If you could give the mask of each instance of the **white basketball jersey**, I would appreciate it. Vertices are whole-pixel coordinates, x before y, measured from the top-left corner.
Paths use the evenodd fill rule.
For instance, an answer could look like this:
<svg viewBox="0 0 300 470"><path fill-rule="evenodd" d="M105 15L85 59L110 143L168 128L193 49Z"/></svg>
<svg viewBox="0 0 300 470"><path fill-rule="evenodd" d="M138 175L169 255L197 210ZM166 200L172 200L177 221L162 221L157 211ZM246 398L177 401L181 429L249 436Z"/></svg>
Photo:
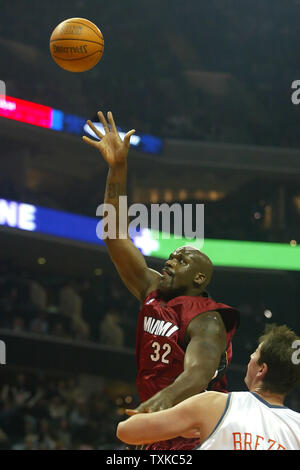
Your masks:
<svg viewBox="0 0 300 470"><path fill-rule="evenodd" d="M207 439L199 446L194 450L300 450L300 414L286 407L271 405L254 393L250 392L230 392L228 396L226 407L215 428Z"/></svg>

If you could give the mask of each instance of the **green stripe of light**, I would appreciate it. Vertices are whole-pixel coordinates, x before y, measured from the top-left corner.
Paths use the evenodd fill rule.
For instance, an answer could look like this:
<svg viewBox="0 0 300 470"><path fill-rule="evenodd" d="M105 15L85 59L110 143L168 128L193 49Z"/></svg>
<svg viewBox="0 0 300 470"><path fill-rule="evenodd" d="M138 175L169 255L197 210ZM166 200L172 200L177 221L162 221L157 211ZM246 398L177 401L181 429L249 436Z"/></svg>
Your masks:
<svg viewBox="0 0 300 470"><path fill-rule="evenodd" d="M157 232L150 231L150 235L157 243L157 248L153 249L150 256L165 259L169 257L170 253L180 246L189 245L196 247L209 256L215 266L219 266L249 268L263 269L282 270L300 271L300 245L292 246L289 244L258 242L240 241L205 239L204 244L201 240L175 239L172 237L169 239L158 239Z"/></svg>

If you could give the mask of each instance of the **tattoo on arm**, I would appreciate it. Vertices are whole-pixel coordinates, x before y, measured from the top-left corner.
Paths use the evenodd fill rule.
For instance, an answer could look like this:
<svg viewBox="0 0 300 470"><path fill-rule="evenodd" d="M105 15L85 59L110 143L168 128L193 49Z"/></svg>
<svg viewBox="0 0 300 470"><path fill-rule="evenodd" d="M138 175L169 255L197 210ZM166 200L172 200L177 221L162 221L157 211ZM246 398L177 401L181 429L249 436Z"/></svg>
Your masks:
<svg viewBox="0 0 300 470"><path fill-rule="evenodd" d="M125 187L124 184L120 183L111 183L109 184L108 185L108 197L111 198L115 198L121 195L124 195L125 191Z"/></svg>

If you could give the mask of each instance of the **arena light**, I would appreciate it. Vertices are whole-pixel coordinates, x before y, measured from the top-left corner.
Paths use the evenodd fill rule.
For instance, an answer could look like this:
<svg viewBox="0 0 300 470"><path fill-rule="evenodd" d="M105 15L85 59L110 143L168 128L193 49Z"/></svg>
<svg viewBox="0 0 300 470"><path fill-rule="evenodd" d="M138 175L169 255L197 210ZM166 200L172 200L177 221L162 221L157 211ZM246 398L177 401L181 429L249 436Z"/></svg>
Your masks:
<svg viewBox="0 0 300 470"><path fill-rule="evenodd" d="M95 218L83 216L27 204L0 199L0 225L21 230L28 230L34 232L71 240L95 244L100 244L104 245L103 241L98 239L96 233L96 226L99 221Z"/></svg>
<svg viewBox="0 0 300 470"><path fill-rule="evenodd" d="M169 240L159 239L157 248L150 251L149 256L162 258L163 259L167 258L172 251L181 246L186 245L191 245L199 249L209 256L215 266L262 269L283 270L300 271L300 246L280 243L257 242L230 240L204 239L204 243L200 240L174 239L172 236ZM152 240L157 240L157 235Z"/></svg>
<svg viewBox="0 0 300 470"><path fill-rule="evenodd" d="M0 86L0 116L6 118L40 127L68 133L80 136L84 133L98 138L86 124L87 119L79 116L68 114L54 108L8 96L3 93L5 86ZM146 134L134 135L131 138L131 146L145 153L157 154L161 153L163 145L162 139ZM119 134L123 140L126 133L124 129L118 128ZM101 130L101 123L94 123Z"/></svg>
<svg viewBox="0 0 300 470"><path fill-rule="evenodd" d="M264 316L269 319L272 318L273 315L271 311L272 310L266 309L264 311Z"/></svg>
<svg viewBox="0 0 300 470"><path fill-rule="evenodd" d="M182 245L191 245L198 248L209 256L215 266L243 268L300 271L300 245L274 243L208 239L200 240L189 240L185 238L178 239L171 236L169 239L162 238L161 234L147 229L142 229L139 236L136 232L133 240L135 244L145 255L162 259L168 258L171 252ZM99 218L88 217L55 210L18 202L0 199L0 226L4 226L48 235L65 239L88 243L94 245L104 245L104 241L97 238L96 229L99 223Z"/></svg>
<svg viewBox="0 0 300 470"><path fill-rule="evenodd" d="M35 221L36 215L36 210L35 206L28 204L22 203L18 203L14 201L7 201L3 199L0 199L0 225L6 225L10 227L17 228L22 229L20 230L35 231L36 229L36 225Z"/></svg>
<svg viewBox="0 0 300 470"><path fill-rule="evenodd" d="M0 116L10 119L49 129L62 130L62 116L61 112L50 107L8 96L0 98Z"/></svg>

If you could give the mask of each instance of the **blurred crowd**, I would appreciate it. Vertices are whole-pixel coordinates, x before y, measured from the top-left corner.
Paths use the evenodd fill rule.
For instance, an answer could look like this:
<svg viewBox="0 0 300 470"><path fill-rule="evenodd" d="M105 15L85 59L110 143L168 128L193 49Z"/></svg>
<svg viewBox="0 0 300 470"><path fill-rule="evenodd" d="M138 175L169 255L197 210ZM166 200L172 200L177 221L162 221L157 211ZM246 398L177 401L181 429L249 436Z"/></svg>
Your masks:
<svg viewBox="0 0 300 470"><path fill-rule="evenodd" d="M122 390L126 389L126 385L109 384L104 381L102 385L89 392L80 381L80 377L67 377L55 376L44 373L11 372L2 374L0 380L0 450L6 449L17 450L74 450L119 449L122 444L115 436L116 427L118 422L124 419L124 405L131 406L135 396L122 394Z"/></svg>
<svg viewBox="0 0 300 470"><path fill-rule="evenodd" d="M0 277L0 328L7 328L17 332L28 332L41 335L53 335L57 337L85 341L90 341L121 348L124 347L135 348L136 321L138 310L138 305L134 298L128 294L125 288L118 279L113 279L109 276L98 277L92 280L71 278L67 279L56 278L49 275L43 278L39 275L24 270L13 268L8 264L2 263Z"/></svg>

